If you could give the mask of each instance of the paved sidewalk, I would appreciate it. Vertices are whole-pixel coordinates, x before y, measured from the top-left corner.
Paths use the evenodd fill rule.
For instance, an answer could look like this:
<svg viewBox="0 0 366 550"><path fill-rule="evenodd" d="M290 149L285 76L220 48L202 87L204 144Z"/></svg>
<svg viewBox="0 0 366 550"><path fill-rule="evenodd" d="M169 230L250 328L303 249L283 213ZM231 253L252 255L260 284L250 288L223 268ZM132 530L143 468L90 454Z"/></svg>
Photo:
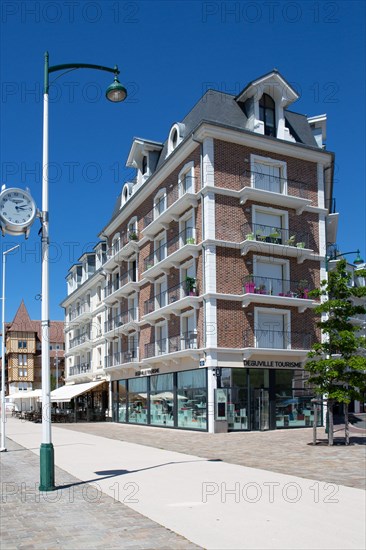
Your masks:
<svg viewBox="0 0 366 550"><path fill-rule="evenodd" d="M73 487L89 487L97 496L103 494L124 503L132 511L145 517L137 521L136 536L139 537L139 526L149 518L203 548L212 549L307 549L363 549L365 545L365 494L363 490L337 485L329 485L319 481L198 457L193 446L195 456L76 431L74 426L52 428L56 465L83 483L70 484L56 473L56 482L60 487L56 493L62 496ZM146 526L141 537L134 540L122 534L124 515L110 512L114 505L98 515L99 500L95 496L92 513L83 506L71 506L60 498L60 511L52 517L45 516L38 502L33 510L33 523L43 538L47 529L52 533L52 521L57 527L53 545L49 546L41 539L43 546L35 544L34 548L101 548L92 543L95 533L97 544L103 540L103 533L118 527L121 543L114 547L115 540L105 538L104 548L164 548L164 543L154 537L166 536ZM10 419L7 425L7 437L38 454L41 436L41 425ZM18 471L22 468L20 452L8 452L4 459L14 464ZM162 431L168 438L168 430L142 428L158 440ZM167 543L172 549L194 547L188 542L180 546L182 539ZM67 547L67 536L71 533L75 538L80 530L80 539ZM103 424L105 434L122 426ZM33 474L24 476L26 480L33 478L33 488L39 477ZM251 434L232 434L250 436L241 440L241 447L249 440ZM16 513L13 508L10 524L14 526ZM25 527L23 532L25 541L31 529ZM360 445L341 450L365 449ZM85 489L84 498L94 500ZM257 456L264 450L257 445ZM326 447L311 448L323 452ZM202 437L210 434L187 434ZM63 509L65 505L65 522L63 526ZM135 432L141 434L140 427L135 427ZM130 516L132 525L136 516ZM178 434L183 441L183 432Z"/></svg>
<svg viewBox="0 0 366 550"><path fill-rule="evenodd" d="M312 444L312 429L280 430L268 432L261 432L212 434L173 430L161 428L128 425L112 423L82 423L63 425L68 429L122 441L141 444L167 450L196 455L203 458L220 460L233 464L252 467L317 480L365 489L366 461L366 429L351 427L351 446L344 446L344 432L341 425L335 426L335 445L329 448L324 428L317 428L318 444L315 448Z"/></svg>
<svg viewBox="0 0 366 550"><path fill-rule="evenodd" d="M56 492L42 493L38 492L39 472L39 458L32 452L9 439L7 441L8 453L1 453L1 477L0 546L1 550L44 550L49 549L72 550L101 549L105 550L134 549L193 549L198 547L187 540L143 516L117 500L103 493L93 484L85 484L67 472L56 467L55 474L59 488Z"/></svg>

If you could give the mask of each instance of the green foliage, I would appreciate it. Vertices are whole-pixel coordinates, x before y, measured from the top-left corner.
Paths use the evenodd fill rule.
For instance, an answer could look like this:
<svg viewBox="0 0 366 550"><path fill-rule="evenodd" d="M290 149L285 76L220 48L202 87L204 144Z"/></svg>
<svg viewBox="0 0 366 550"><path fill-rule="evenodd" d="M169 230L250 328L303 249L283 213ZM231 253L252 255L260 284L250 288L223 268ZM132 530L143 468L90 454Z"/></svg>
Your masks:
<svg viewBox="0 0 366 550"><path fill-rule="evenodd" d="M349 287L350 275L346 269L346 261L342 260L337 263L336 269L329 273L328 281L321 281L321 289L316 289L309 294L315 298L320 298L325 300L316 307L315 311L322 319L316 324L321 330L325 341L314 345L309 353L305 369L310 373L309 382L314 385L318 394L327 394L329 400L345 403L349 403L352 399L361 399L366 387L366 358L365 354L366 338L358 334L359 326L351 324L351 318L359 314L366 314L366 307L357 303L358 299L366 296L366 287ZM366 269L358 272L361 277L366 277Z"/></svg>

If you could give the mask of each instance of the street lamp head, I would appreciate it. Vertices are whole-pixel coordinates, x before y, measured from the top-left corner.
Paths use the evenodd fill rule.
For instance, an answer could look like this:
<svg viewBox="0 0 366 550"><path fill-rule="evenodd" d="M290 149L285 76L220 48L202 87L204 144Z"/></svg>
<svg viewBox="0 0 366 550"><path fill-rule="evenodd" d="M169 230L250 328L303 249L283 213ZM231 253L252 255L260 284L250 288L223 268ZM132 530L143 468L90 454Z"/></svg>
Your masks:
<svg viewBox="0 0 366 550"><path fill-rule="evenodd" d="M353 263L356 265L360 265L364 263L364 260L361 258L359 249L357 249L356 254L357 252L357 256L354 260Z"/></svg>
<svg viewBox="0 0 366 550"><path fill-rule="evenodd" d="M116 74L115 73L114 82L107 88L106 93L106 97L109 101L114 102L121 102L125 100L127 96L127 92L126 88L122 85L120 83L118 79Z"/></svg>

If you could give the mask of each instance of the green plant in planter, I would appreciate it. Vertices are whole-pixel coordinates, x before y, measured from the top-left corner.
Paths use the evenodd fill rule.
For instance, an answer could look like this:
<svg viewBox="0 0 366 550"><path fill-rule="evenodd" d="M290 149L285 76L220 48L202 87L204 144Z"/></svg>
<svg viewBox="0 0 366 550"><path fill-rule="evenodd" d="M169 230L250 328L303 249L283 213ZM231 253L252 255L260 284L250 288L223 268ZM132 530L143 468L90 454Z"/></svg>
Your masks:
<svg viewBox="0 0 366 550"><path fill-rule="evenodd" d="M129 240L137 241L138 239L137 233L135 232L130 232L129 235Z"/></svg>
<svg viewBox="0 0 366 550"><path fill-rule="evenodd" d="M246 239L247 240L254 240L254 233L249 233L245 235Z"/></svg>
<svg viewBox="0 0 366 550"><path fill-rule="evenodd" d="M186 240L186 244L195 244L195 238L193 237L187 237Z"/></svg>
<svg viewBox="0 0 366 550"><path fill-rule="evenodd" d="M305 242L297 242L296 246L298 247L296 248L305 248Z"/></svg>
<svg viewBox="0 0 366 550"><path fill-rule="evenodd" d="M296 236L294 235L292 235L286 242L287 245L291 246L295 246L296 242Z"/></svg>
<svg viewBox="0 0 366 550"><path fill-rule="evenodd" d="M192 277L188 277L188 275L185 280L187 294L191 294L189 295L195 294L196 290L196 279Z"/></svg>

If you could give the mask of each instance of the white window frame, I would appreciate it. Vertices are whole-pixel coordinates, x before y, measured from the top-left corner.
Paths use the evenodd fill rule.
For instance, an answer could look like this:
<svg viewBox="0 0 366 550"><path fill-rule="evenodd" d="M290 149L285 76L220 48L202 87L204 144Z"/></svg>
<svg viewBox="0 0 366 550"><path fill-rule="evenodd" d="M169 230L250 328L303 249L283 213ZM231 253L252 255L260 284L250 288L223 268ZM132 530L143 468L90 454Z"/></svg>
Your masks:
<svg viewBox="0 0 366 550"><path fill-rule="evenodd" d="M186 311L180 315L180 333L181 337L184 334L183 329L183 320L189 317L192 317L194 321L194 327L195 327L191 334L193 334L197 335L197 318L196 309L192 309ZM186 347L183 349L191 349L190 347L186 348Z"/></svg>
<svg viewBox="0 0 366 550"><path fill-rule="evenodd" d="M185 176L189 174L192 179L192 193L195 193L195 186L194 167L194 163L195 162L191 161L187 163L186 163L181 170L178 175L178 181L179 197L183 196L185 193L183 189L183 184Z"/></svg>
<svg viewBox="0 0 366 550"><path fill-rule="evenodd" d="M193 207L190 209L179 218L179 233L180 237L179 248L180 248L186 244L188 243L184 242L182 237L181 234L183 230L183 224L185 224L185 222L191 218L193 218L193 237L195 240L195 245L196 243L196 221L195 210Z"/></svg>
<svg viewBox="0 0 366 550"><path fill-rule="evenodd" d="M128 237L131 232L137 233L136 234L137 236L138 232L138 220L137 216L133 216L129 221L127 225L127 231Z"/></svg>
<svg viewBox="0 0 366 550"><path fill-rule="evenodd" d="M156 220L167 208L167 195L166 188L161 188L155 195L153 201L153 219ZM163 199L163 208L162 213L158 211L157 206L162 199Z"/></svg>
<svg viewBox="0 0 366 550"><path fill-rule="evenodd" d="M257 269L257 262L263 263L274 264L279 264L284 266L283 274L284 278L283 280L290 280L290 264L289 260L284 259L280 258L276 258L269 256L261 256L253 255L253 276L258 276Z"/></svg>
<svg viewBox="0 0 366 550"><path fill-rule="evenodd" d="M261 313L282 316L283 318L283 331L288 332L290 336L288 344L288 347L283 349L291 349L291 311L283 309L272 308L254 307L254 326L257 331L259 327L259 323L258 318ZM255 345L256 343L256 336L255 338Z"/></svg>
<svg viewBox="0 0 366 550"><path fill-rule="evenodd" d="M283 189L281 190L281 194L286 195L288 194L287 177L287 163L279 160L266 157L258 156L260 155L251 154L250 157L251 181L251 187L256 189L255 185L255 163L262 164L273 167L278 167L280 170L280 176L283 181Z"/></svg>
<svg viewBox="0 0 366 550"><path fill-rule="evenodd" d="M257 215L256 217L257 212L267 213L271 215L281 216L284 222L281 229L289 231L289 215L288 211L274 208L270 207L265 207L256 205L252 205L252 215L253 225L256 226L257 224Z"/></svg>
<svg viewBox="0 0 366 550"><path fill-rule="evenodd" d="M164 230L159 233L159 234L155 236L154 241L154 264L158 263L167 257L167 232L168 231ZM164 257L156 261L156 252L164 243L165 247Z"/></svg>

